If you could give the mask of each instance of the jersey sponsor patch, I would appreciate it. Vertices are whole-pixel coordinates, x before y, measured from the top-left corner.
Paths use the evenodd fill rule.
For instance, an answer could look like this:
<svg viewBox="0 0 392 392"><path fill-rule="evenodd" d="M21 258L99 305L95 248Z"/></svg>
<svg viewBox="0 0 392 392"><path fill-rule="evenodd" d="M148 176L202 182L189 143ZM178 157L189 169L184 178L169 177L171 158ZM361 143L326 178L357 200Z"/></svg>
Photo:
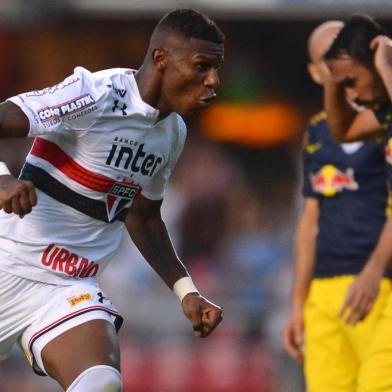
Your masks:
<svg viewBox="0 0 392 392"><path fill-rule="evenodd" d="M129 208L136 195L140 192L140 186L132 184L117 182L113 186L107 195L107 199L106 203L108 219L110 223L120 212L126 208Z"/></svg>
<svg viewBox="0 0 392 392"><path fill-rule="evenodd" d="M91 106L95 105L95 100L90 94L86 94L81 96L67 102L51 107L46 107L38 111L38 115L42 123L63 117L63 116L71 114L76 112L81 111Z"/></svg>
<svg viewBox="0 0 392 392"><path fill-rule="evenodd" d="M54 271L61 272L73 277L91 277L96 276L99 270L99 265L93 261L91 261L62 247L51 244L44 250L41 260L42 265Z"/></svg>
<svg viewBox="0 0 392 392"><path fill-rule="evenodd" d="M358 184L354 178L354 170L350 168L343 172L333 165L329 164L323 166L318 172L314 174L310 174L310 179L313 191L321 194L327 197L331 197L344 190L348 190L355 191L359 188Z"/></svg>
<svg viewBox="0 0 392 392"><path fill-rule="evenodd" d="M73 307L77 305L82 302L91 300L92 299L92 295L89 293L84 293L82 294L68 298L67 299L68 302L71 307Z"/></svg>

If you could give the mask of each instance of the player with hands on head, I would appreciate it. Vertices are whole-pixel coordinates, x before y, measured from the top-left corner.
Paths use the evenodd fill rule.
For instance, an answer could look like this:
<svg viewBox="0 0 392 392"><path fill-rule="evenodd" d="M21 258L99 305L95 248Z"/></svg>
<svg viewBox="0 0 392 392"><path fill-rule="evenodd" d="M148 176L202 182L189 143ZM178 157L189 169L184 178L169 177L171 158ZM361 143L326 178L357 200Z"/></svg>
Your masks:
<svg viewBox="0 0 392 392"><path fill-rule="evenodd" d="M355 13L350 19L329 50L326 54L326 60L329 67L331 77L325 85L325 104L331 128L336 137L343 140L375 139L382 136L384 142L389 188L392 184L392 159L391 155L392 133L391 120L392 108L391 104L392 90L392 42L382 27L369 16ZM378 291L378 283L392 259L392 222L389 216L376 247L364 269L353 284L349 291L340 313L349 324L354 324L365 317L372 305ZM348 94L351 96L352 100L364 109L358 111L343 98Z"/></svg>
<svg viewBox="0 0 392 392"><path fill-rule="evenodd" d="M214 22L204 14L188 9L180 9L166 14L154 28L144 61L138 70L115 68L92 73L81 67L76 67L73 74L55 86L18 95L0 104L0 137L35 137L34 142L18 179L11 177L4 162L0 166L0 311L0 359L5 358L14 343L18 342L36 372L54 378L68 392L121 391L120 357L116 331L121 325L122 319L115 307L97 284L96 279L118 248L123 230L127 230L133 241L149 264L180 299L183 311L192 324L196 336L203 338L208 336L222 320L222 312L220 308L200 295L187 270L176 254L161 216L161 206L166 185L185 144L186 127L182 118L209 106L215 98L219 82L219 70L224 60L224 36Z"/></svg>
<svg viewBox="0 0 392 392"><path fill-rule="evenodd" d="M287 352L297 361L304 364L305 376L308 391L355 391L362 361L391 289L389 279L382 279L384 271L370 276L367 272L369 257L375 247L384 224L387 201L386 173L382 145L375 142L338 143L333 137L329 128L325 112L320 112L311 119L304 141L304 169L303 184L304 207L297 226L294 279L290 314L282 333L283 344ZM344 25L342 21L328 21L317 27L309 37L308 46L310 61L308 71L315 82L323 86L330 81L331 75L323 57ZM347 316L344 311L353 298L358 298L356 294L360 294L361 300L358 304L362 313L351 313ZM345 99L352 100L352 95L346 94ZM365 312L370 312L367 318L361 322L366 316Z"/></svg>
<svg viewBox="0 0 392 392"><path fill-rule="evenodd" d="M392 43L382 26L369 16L364 14L354 14L350 18L326 54L326 60L332 76L325 89L325 103L328 115L331 116L330 126L336 137L342 140L356 140L382 137L384 142L389 188L392 182ZM358 391L383 391L392 389L392 379L390 370L392 365L392 339L390 333L392 324L391 299L389 299L374 332L362 365L358 381ZM376 248L373 252L363 272L376 281L381 272L390 265L392 257L392 218L389 216ZM349 321L361 318L366 312L374 294L374 286L369 288L367 298L360 294L366 287L359 279L344 306L352 310ZM347 92L353 95L355 102L365 108L359 112L352 109L343 98Z"/></svg>

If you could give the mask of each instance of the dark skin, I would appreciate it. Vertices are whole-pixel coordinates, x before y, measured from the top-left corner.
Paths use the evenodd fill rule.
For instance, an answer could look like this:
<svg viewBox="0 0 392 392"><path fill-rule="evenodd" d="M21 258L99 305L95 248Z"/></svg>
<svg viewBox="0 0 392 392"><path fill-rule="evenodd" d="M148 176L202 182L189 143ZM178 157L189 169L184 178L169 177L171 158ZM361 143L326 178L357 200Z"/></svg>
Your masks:
<svg viewBox="0 0 392 392"><path fill-rule="evenodd" d="M160 32L154 32L145 60L135 77L143 100L160 111L160 119L174 111L185 116L210 105L216 95L216 89L219 84L218 70L223 63L223 45L203 40L185 37L180 34ZM75 327L60 335L45 346L42 353L45 368L50 376L57 380L65 390L75 378L87 368L98 365L107 365L120 369L120 360L118 342L113 326L105 320L93 320ZM130 236L147 261L170 288L179 279L188 275L187 270L178 258L171 242L160 213L162 201L153 201L139 195L134 201L127 215L125 224ZM37 198L34 186L31 182L18 180L11 176L3 175L0 179L0 206L5 212L18 214L21 218L30 212L37 203ZM183 312L192 324L196 336L204 338L208 336L222 320L222 310L197 293L188 293L182 301ZM30 122L19 107L10 102L0 104L0 137L27 137Z"/></svg>

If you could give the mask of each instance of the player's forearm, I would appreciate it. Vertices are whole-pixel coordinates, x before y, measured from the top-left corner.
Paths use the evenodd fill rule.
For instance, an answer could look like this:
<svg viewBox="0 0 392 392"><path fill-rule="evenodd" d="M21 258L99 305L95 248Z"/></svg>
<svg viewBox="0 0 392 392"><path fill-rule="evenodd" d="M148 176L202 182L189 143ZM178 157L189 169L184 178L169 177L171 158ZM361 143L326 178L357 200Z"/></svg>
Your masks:
<svg viewBox="0 0 392 392"><path fill-rule="evenodd" d="M296 259L291 301L293 306L302 306L306 300L313 274L314 258L314 238L311 237L312 233L308 232L310 236L299 236L297 240L297 248L295 258ZM302 242L301 246L298 242Z"/></svg>
<svg viewBox="0 0 392 392"><path fill-rule="evenodd" d="M379 72L389 96L390 101L392 102L392 63L390 66L389 64L382 67L382 68Z"/></svg>
<svg viewBox="0 0 392 392"><path fill-rule="evenodd" d="M382 232L380 236L377 244L369 259L364 268L367 269L371 269L379 272L381 276L387 267L390 263L392 259L392 216L389 216L383 228Z"/></svg>
<svg viewBox="0 0 392 392"><path fill-rule="evenodd" d="M133 241L141 253L149 264L167 285L171 290L176 281L181 278L189 275L185 267L179 259L175 251L164 223L159 217L153 216L146 222L136 219L129 219L127 226L128 231Z"/></svg>
<svg viewBox="0 0 392 392"><path fill-rule="evenodd" d="M295 240L295 267L292 291L292 307L302 307L308 295L309 288L313 275L315 250L317 231L318 207L306 205L298 224ZM311 203L317 203L317 200L312 200Z"/></svg>
<svg viewBox="0 0 392 392"><path fill-rule="evenodd" d="M346 99L343 87L340 86L332 82L330 82L324 86L324 105L327 116L327 120L331 130L335 138L340 141L345 141L351 125L357 113L348 103Z"/></svg>

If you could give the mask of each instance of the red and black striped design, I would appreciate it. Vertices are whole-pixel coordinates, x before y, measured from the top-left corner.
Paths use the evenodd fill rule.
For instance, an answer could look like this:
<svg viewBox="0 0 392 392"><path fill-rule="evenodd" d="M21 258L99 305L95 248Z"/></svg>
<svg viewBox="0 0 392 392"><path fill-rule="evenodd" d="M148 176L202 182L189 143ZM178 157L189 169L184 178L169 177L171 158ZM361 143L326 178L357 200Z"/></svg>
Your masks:
<svg viewBox="0 0 392 392"><path fill-rule="evenodd" d="M87 215L99 220L110 222L108 215L106 202L90 198L72 190L67 186L56 179L43 169L30 163L26 162L19 177L24 180L29 180L33 182L36 187L56 200L73 208ZM37 137L30 152L31 155L38 157L47 161L65 176L81 185L98 192L108 194L111 190L118 182L108 177L93 172L83 167L62 150L58 145L50 141ZM127 208L123 208L114 218L114 220L124 221L127 210ZM131 186L135 186L135 184L125 182L121 183Z"/></svg>

